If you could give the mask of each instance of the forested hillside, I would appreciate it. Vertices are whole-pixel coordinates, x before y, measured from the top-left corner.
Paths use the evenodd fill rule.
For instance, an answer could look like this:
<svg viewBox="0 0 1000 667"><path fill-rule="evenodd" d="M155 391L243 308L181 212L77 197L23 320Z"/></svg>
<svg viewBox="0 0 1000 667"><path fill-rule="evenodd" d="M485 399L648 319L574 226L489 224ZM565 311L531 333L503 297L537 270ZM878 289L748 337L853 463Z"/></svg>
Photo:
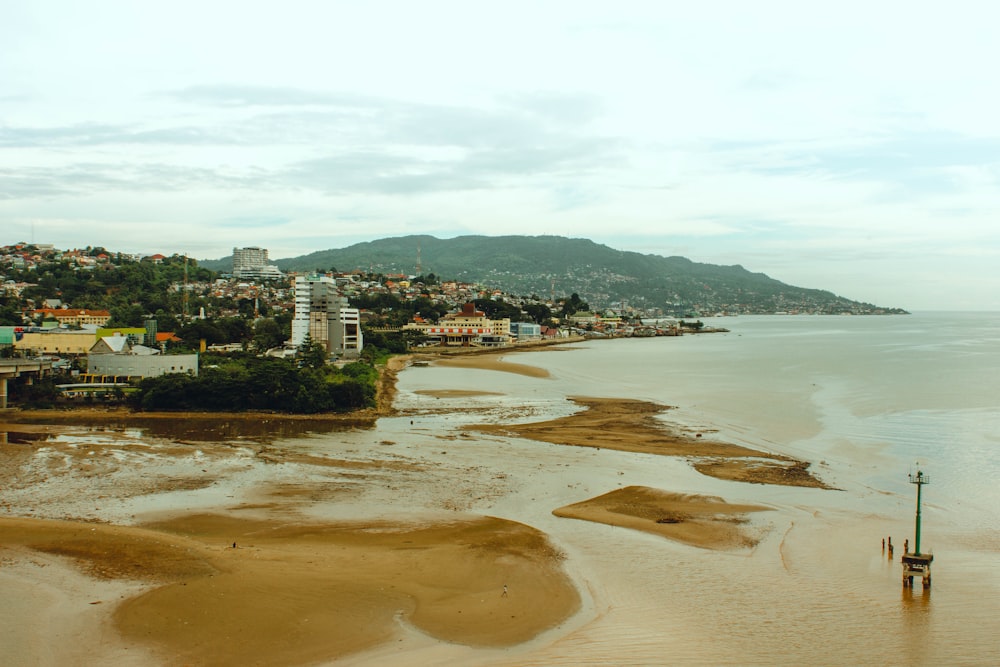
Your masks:
<svg viewBox="0 0 1000 667"><path fill-rule="evenodd" d="M445 240L426 235L390 238L357 244L344 248L319 251L299 257L277 260L276 264L285 271L354 271L407 274L433 273L442 278L485 284L518 295L540 295L578 293L595 307L606 307L625 302L638 308L661 308L670 313L706 312L759 313L782 311L873 313L905 311L857 302L827 291L791 286L738 265L726 266L697 263L683 257L669 257L616 250L589 240L550 236L464 236ZM226 261L202 261L203 266L225 271Z"/></svg>

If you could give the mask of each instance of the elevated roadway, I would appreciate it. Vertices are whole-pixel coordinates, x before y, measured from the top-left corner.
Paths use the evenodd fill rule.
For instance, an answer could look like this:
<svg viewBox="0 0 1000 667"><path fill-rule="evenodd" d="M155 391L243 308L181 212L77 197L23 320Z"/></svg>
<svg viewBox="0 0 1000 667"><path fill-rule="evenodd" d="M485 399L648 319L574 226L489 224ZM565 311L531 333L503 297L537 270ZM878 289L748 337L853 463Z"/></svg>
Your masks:
<svg viewBox="0 0 1000 667"><path fill-rule="evenodd" d="M0 359L0 409L6 409L8 405L8 380L25 376L29 377L29 383L36 377L40 377L52 373L52 361L47 361L16 359Z"/></svg>

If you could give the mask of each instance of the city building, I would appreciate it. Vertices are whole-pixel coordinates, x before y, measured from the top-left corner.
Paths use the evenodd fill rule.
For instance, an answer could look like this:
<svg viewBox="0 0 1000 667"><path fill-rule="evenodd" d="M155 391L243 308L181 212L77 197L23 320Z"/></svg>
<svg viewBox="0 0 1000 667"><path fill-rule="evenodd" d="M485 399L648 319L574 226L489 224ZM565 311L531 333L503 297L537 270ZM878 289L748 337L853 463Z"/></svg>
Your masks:
<svg viewBox="0 0 1000 667"><path fill-rule="evenodd" d="M292 345L297 348L308 338L325 346L329 354L349 358L358 357L363 348L363 340L358 309L349 307L347 299L340 294L335 280L329 276L312 274L296 276L294 285L295 293L295 308L292 324Z"/></svg>
<svg viewBox="0 0 1000 667"><path fill-rule="evenodd" d="M198 376L198 354L171 355L120 353L88 353L88 373L94 375L113 376L135 378L157 377L165 374L182 373Z"/></svg>
<svg viewBox="0 0 1000 667"><path fill-rule="evenodd" d="M239 248L233 247L233 278L254 278L259 279L282 278L283 274L276 266L269 264L268 249L256 247Z"/></svg>
<svg viewBox="0 0 1000 667"><path fill-rule="evenodd" d="M416 330L425 335L430 342L445 346L455 346L503 347L511 343L511 324L509 318L498 320L491 320L481 311L477 311L474 303L466 303L459 312L446 314L437 324L417 322L409 323L402 328L406 330Z"/></svg>
<svg viewBox="0 0 1000 667"><path fill-rule="evenodd" d="M15 349L29 356L50 355L60 356L67 355L82 355L86 353L96 340L96 331L91 330L71 331L62 329L41 332L33 331L25 332L15 339L13 345Z"/></svg>
<svg viewBox="0 0 1000 667"><path fill-rule="evenodd" d="M158 349L132 343L128 335L114 334L98 339L88 351L88 373L94 375L136 378L155 377L171 373L185 373L198 376L198 354L162 355Z"/></svg>
<svg viewBox="0 0 1000 667"><path fill-rule="evenodd" d="M527 322L517 322L510 325L512 335L520 342L541 339L542 335L542 328L539 324Z"/></svg>
<svg viewBox="0 0 1000 667"><path fill-rule="evenodd" d="M63 308L43 308L32 311L32 317L37 320L55 320L61 327L72 326L92 325L103 326L112 318L110 312L106 310L94 310Z"/></svg>

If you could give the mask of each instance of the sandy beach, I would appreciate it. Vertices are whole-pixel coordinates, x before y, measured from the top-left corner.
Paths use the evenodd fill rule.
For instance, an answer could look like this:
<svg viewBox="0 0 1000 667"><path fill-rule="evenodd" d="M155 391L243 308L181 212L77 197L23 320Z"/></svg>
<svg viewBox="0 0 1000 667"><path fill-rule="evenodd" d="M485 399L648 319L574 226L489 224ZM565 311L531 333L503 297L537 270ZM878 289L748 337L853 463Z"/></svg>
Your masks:
<svg viewBox="0 0 1000 667"><path fill-rule="evenodd" d="M274 415L132 415L118 411L8 413L0 417L0 537L0 606L5 608L0 640L16 664L90 664L95 657L125 664L327 664L336 660L375 665L389 659L417 664L546 664L587 623L607 628L614 576L599 584L573 565L573 556L548 535L551 520L571 532L590 524L643 533L664 545L737 555L752 553L762 541L777 539L771 507L707 494L674 491L669 484L591 488L591 482L553 487L544 470L570 464L583 473L585 456L611 456L623 466L641 465L646 456L677 461L678 476L823 490L829 486L810 472L808 462L720 441L712 433L670 423L670 408L639 400L574 396L566 416L526 422L521 411L498 423L475 423L480 410L503 393L443 387L415 392L406 410L394 405L396 376L412 359L399 358L386 373L376 414L290 418ZM547 371L494 354L447 357L430 361L444 368L500 372L545 381ZM501 444L512 439L539 447L537 462L518 454L515 475ZM426 430L424 419L447 420L451 414L465 420L450 431ZM466 408L413 406L422 396L426 401L470 400ZM393 438L373 432L380 417ZM331 439L342 443L335 452L323 444ZM462 445L478 447L463 458Z"/></svg>

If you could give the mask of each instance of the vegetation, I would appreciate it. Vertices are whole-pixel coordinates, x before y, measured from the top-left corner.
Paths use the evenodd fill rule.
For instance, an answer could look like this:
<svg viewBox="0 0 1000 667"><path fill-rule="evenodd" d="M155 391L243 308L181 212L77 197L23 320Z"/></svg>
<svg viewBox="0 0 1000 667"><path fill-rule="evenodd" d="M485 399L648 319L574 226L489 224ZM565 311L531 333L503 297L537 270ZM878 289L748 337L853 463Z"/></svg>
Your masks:
<svg viewBox="0 0 1000 667"><path fill-rule="evenodd" d="M100 265L93 270L82 270L69 259L47 263L37 271L10 269L6 271L7 279L36 283L21 294L22 298L40 302L45 299L56 297L76 308L109 310L112 314L111 326L134 327L142 326L147 313L179 313L184 311L183 294L169 290L171 284L184 282L185 271L190 281L208 281L215 277L213 272L180 255L165 258L159 263L148 261L137 261L126 256L108 252L101 248L91 248L90 255L108 254L112 262ZM188 307L204 305L187 303Z"/></svg>
<svg viewBox="0 0 1000 667"><path fill-rule="evenodd" d="M197 377L181 374L173 374L141 380L137 391L129 396L130 404L140 410L241 411L266 411L296 413L315 413L349 410L374 406L377 371L371 364L356 362L340 368L325 364L325 351L318 358L312 344L295 360L253 356L249 354L203 355L201 371Z"/></svg>
<svg viewBox="0 0 1000 667"><path fill-rule="evenodd" d="M760 273L752 273L739 265L723 266L693 262L683 257L670 257L621 251L588 240L551 236L464 236L445 240L425 235L383 239L276 261L281 270L310 270L317 266L336 266L348 271L355 267L371 267L383 273L412 274L416 261L416 247L421 249L422 265L432 266L438 276L445 275L461 281L479 283L514 294L549 294L553 288L566 290L567 286L601 309L625 301L638 308L659 308L666 314L682 316L695 312L769 313L792 310L835 313L906 312L853 301L827 291L790 286ZM221 270L227 266L227 260L203 261L203 265Z"/></svg>

